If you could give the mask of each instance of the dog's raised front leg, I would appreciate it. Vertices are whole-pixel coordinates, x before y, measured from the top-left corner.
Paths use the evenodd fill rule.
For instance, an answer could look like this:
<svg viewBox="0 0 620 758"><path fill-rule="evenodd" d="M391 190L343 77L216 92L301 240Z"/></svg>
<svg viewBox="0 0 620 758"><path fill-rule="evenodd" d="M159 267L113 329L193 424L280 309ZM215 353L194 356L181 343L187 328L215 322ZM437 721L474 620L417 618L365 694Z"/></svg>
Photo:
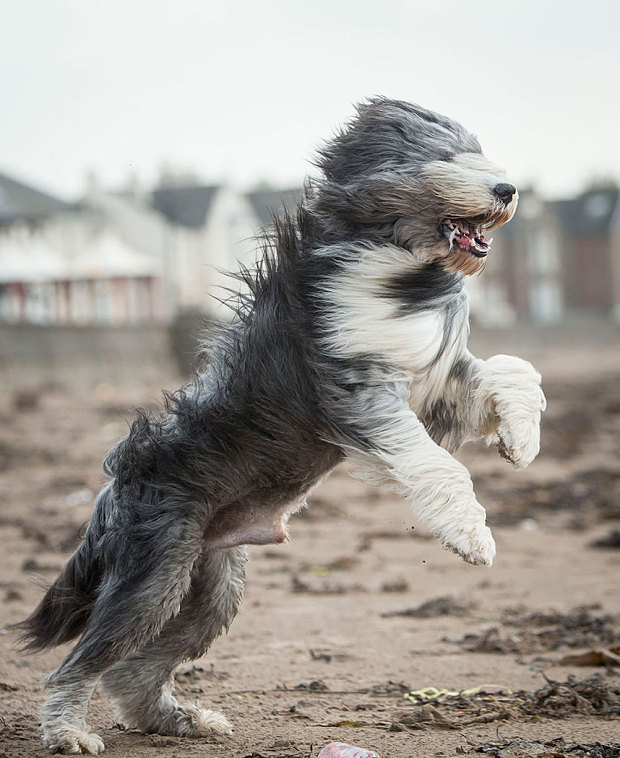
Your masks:
<svg viewBox="0 0 620 758"><path fill-rule="evenodd" d="M506 355L496 355L486 361L471 356L455 366L452 379L460 389L460 396L456 403L459 418L467 428L466 433L470 439L485 439L488 444L497 444L500 454L520 469L528 466L540 451L540 428L541 412L545 410L546 402L541 386L541 376L530 363L520 358Z"/></svg>
<svg viewBox="0 0 620 758"><path fill-rule="evenodd" d="M459 554L467 561L474 564L491 565L495 554L495 544L490 530L486 525L486 512L476 499L469 473L465 467L431 439L424 426L408 406L408 387L397 384L378 387L367 387L358 391L348 409L352 414L341 428L351 441L345 444L349 457L361 467L360 478L373 484L386 486L404 495L411 503L416 514L441 541L444 546Z"/></svg>

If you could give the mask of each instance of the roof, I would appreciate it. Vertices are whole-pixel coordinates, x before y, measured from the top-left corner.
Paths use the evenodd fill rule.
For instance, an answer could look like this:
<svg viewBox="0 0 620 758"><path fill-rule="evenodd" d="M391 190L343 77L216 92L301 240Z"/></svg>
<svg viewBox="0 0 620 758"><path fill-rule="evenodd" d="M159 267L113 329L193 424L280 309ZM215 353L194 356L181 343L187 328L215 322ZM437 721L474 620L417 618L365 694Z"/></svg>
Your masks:
<svg viewBox="0 0 620 758"><path fill-rule="evenodd" d="M20 220L38 220L60 212L71 211L75 206L24 184L0 173L0 224L5 224Z"/></svg>
<svg viewBox="0 0 620 758"><path fill-rule="evenodd" d="M258 218L263 226L267 226L271 224L274 213L277 215L284 209L290 213L294 213L303 193L303 189L301 187L292 189L278 190L266 188L261 188L248 193L247 197L251 204Z"/></svg>
<svg viewBox="0 0 620 758"><path fill-rule="evenodd" d="M589 190L576 198L550 202L549 206L556 215L568 236L583 236L588 235L603 236L609 233L615 210L618 204L620 192L616 187Z"/></svg>
<svg viewBox="0 0 620 758"><path fill-rule="evenodd" d="M204 226L215 196L220 188L216 186L177 186L158 188L152 192L151 205L166 217L169 221L178 225L193 228L200 228Z"/></svg>

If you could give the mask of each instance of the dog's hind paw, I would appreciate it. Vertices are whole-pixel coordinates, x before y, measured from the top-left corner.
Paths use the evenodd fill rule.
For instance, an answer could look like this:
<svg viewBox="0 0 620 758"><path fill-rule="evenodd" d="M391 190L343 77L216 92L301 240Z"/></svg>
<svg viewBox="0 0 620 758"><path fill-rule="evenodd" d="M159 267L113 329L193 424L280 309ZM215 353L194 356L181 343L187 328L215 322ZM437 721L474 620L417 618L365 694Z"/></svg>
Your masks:
<svg viewBox="0 0 620 758"><path fill-rule="evenodd" d="M155 728L151 728L147 731L155 731L162 734L186 737L198 737L212 734L231 735L233 731L232 725L223 715L195 704L185 704L176 706L163 723L158 724Z"/></svg>
<svg viewBox="0 0 620 758"><path fill-rule="evenodd" d="M468 531L463 531L451 536L450 540L444 542L444 546L461 556L467 562L474 565L482 565L491 566L496 554L496 549L495 542L490 529L485 525L472 528Z"/></svg>
<svg viewBox="0 0 620 758"><path fill-rule="evenodd" d="M105 747L102 739L95 733L69 725L67 725L51 730L46 730L43 740L44 743L53 753L72 754L99 755L104 752Z"/></svg>
<svg viewBox="0 0 620 758"><path fill-rule="evenodd" d="M205 736L212 733L223 735L231 735L233 732L232 724L221 714L198 706L189 705L184 707L192 719L195 736Z"/></svg>

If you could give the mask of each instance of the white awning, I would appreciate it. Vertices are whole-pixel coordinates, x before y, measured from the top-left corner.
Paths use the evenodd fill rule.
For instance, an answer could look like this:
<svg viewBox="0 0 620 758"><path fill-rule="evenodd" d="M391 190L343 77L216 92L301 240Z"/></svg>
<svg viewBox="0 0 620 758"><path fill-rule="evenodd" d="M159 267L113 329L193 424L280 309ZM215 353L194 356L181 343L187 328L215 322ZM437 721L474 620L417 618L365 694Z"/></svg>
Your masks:
<svg viewBox="0 0 620 758"><path fill-rule="evenodd" d="M89 236L87 241L81 242L78 252L61 249L47 241L42 234L8 234L0 236L0 283L41 282L114 278L119 277L140 277L161 276L161 265L155 260L134 250L120 239L108 231Z"/></svg>

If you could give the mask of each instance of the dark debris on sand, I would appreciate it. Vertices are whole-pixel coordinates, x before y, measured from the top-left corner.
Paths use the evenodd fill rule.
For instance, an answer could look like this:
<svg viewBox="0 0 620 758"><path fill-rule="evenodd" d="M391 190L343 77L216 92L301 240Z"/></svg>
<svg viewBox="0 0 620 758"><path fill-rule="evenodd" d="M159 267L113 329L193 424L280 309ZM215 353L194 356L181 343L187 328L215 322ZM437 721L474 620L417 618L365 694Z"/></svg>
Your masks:
<svg viewBox="0 0 620 758"><path fill-rule="evenodd" d="M580 714L595 715L611 718L620 718L620 679L605 677L598 674L584 680L580 680L574 677L569 677L564 683L549 681L545 686L532 693L516 693L523 697L519 707L524 713L534 716L545 716L561 718L573 713Z"/></svg>
<svg viewBox="0 0 620 758"><path fill-rule="evenodd" d="M456 752L460 755L484 754L493 758L620 758L620 744L610 745L605 745L599 742L583 744L568 742L562 737L549 740L530 740L518 737L505 740L489 743L468 749L459 748Z"/></svg>
<svg viewBox="0 0 620 758"><path fill-rule="evenodd" d="M543 422L541 444L547 455L563 460L574 458L587 450L613 447L618 431L620 419L620 403L618 399L618 377L614 376L589 383L586 405L583 392L576 391L576 385L571 383L554 382L551 401Z"/></svg>
<svg viewBox="0 0 620 758"><path fill-rule="evenodd" d="M620 719L620 681L615 678L601 676L597 674L583 681L571 676L564 682L547 681L541 688L532 692L524 691L513 692L493 685L484 686L458 692L436 691L413 691L404 695L411 705L408 710L397 715L390 727L391 731L411 731L432 728L459 730L467 726L503 720L530 718L564 718L578 714L611 719Z"/></svg>
<svg viewBox="0 0 620 758"><path fill-rule="evenodd" d="M447 615L463 616L469 613L475 605L469 602L460 602L449 596L442 596L425 602L414 608L386 612L381 614L382 618L399 617L430 618Z"/></svg>
<svg viewBox="0 0 620 758"><path fill-rule="evenodd" d="M564 648L613 646L620 638L620 632L617 627L613 616L606 614L594 614L598 606L577 606L569 612L552 611L528 613L518 609L507 609L502 615L501 621L504 626L514 627L514 631L505 631L495 626L479 634L471 633L459 640L446 640L456 643L469 652L476 652L510 654L527 654L558 650Z"/></svg>
<svg viewBox="0 0 620 758"><path fill-rule="evenodd" d="M600 549L620 549L620 529L612 529L607 535L589 543L589 547Z"/></svg>
<svg viewBox="0 0 620 758"><path fill-rule="evenodd" d="M487 478L476 479L476 488L482 499L498 505L497 509L489 513L488 523L492 526L514 526L526 519L537 519L542 514L555 514L572 518L576 524L586 523L590 524L605 520L620 519L620 470L608 468L594 468L578 472L569 477L543 483L529 483L519 487L499 485L494 481Z"/></svg>

